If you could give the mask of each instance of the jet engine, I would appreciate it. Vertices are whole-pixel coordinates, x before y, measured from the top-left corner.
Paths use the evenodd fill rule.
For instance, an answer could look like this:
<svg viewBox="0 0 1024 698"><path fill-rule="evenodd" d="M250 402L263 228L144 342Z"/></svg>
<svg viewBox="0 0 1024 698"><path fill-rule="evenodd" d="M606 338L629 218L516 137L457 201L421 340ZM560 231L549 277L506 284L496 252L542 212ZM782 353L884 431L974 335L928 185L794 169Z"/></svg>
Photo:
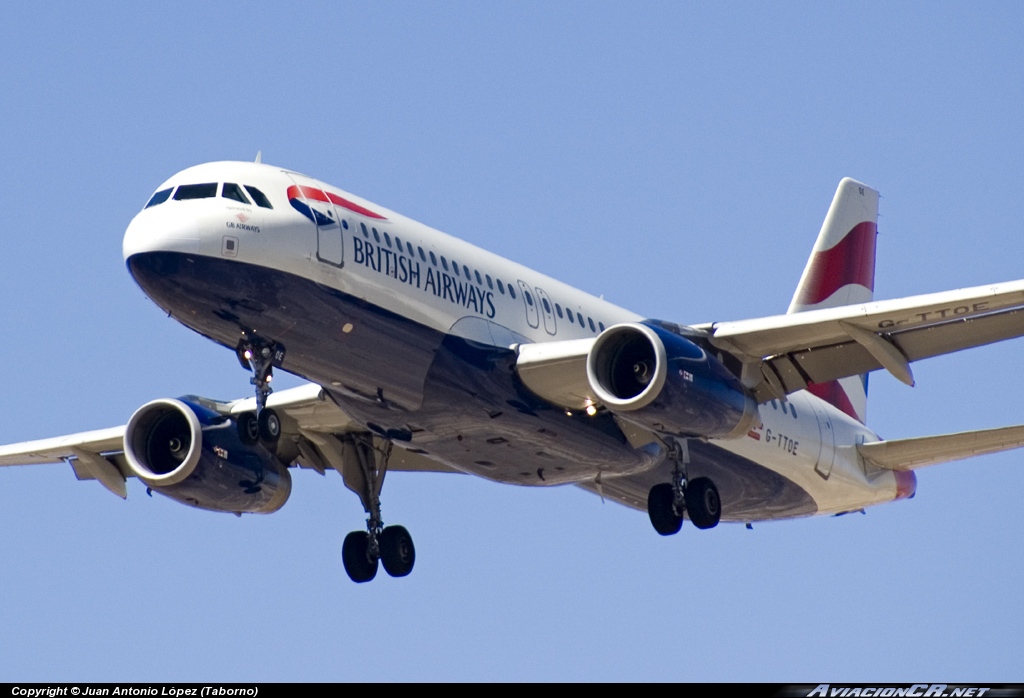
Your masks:
<svg viewBox="0 0 1024 698"><path fill-rule="evenodd" d="M587 358L587 374L591 389L604 405L619 417L663 434L731 439L745 435L758 418L757 404L744 390L736 377L716 358L690 340L661 327L637 323L614 325L599 335Z"/></svg>
<svg viewBox="0 0 1024 698"><path fill-rule="evenodd" d="M134 413L127 424L124 438L125 456L134 474L154 491L187 505L207 510L237 513L271 513L283 506L291 492L291 479L286 466L261 444L247 445L242 442L235 421L202 406L181 399L159 399L145 404Z"/></svg>

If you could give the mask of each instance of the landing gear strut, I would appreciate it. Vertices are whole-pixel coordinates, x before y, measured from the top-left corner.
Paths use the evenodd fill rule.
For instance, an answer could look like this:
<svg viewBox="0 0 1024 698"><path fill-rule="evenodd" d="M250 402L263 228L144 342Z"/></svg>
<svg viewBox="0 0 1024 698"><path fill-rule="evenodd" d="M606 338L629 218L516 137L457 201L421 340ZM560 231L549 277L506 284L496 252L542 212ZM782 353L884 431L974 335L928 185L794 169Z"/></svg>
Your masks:
<svg viewBox="0 0 1024 698"><path fill-rule="evenodd" d="M379 448L374 447L373 436L368 433L347 434L341 439L344 447L343 476L346 486L358 494L368 516L366 531L357 531L347 534L343 545L342 556L346 572L353 581L359 583L368 582L376 576L379 563L383 563L386 572L392 577L404 577L412 571L415 560L415 550L411 536L403 526L383 526L380 503L380 494L393 446L390 440L382 440Z"/></svg>
<svg viewBox="0 0 1024 698"><path fill-rule="evenodd" d="M707 529L715 527L719 522L721 515L721 505L717 488L709 478L699 477L692 480L687 480L686 471L690 460L686 441L668 441L669 451L667 458L673 463L672 482L653 485L648 496L648 511L651 522L656 531L663 536L673 535L680 530L685 512L698 529Z"/></svg>
<svg viewBox="0 0 1024 698"><path fill-rule="evenodd" d="M237 420L240 439L247 445L253 445L261 440L269 447L275 446L280 437L281 427L279 416L273 409L266 408L267 399L272 392L270 385L273 375L273 366L282 362L286 350L281 344L267 342L258 337L245 335L236 348L236 354L242 366L253 373L250 383L255 387L256 397L256 413L243 413Z"/></svg>

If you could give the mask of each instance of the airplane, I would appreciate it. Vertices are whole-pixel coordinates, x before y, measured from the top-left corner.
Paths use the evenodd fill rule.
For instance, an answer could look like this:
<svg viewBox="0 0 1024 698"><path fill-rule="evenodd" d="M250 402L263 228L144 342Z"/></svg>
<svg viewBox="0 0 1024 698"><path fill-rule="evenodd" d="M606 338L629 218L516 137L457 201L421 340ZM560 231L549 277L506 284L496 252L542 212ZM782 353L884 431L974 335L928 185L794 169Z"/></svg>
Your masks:
<svg viewBox="0 0 1024 698"><path fill-rule="evenodd" d="M96 480L121 499L127 497L127 478L135 477L154 492L195 508L237 514L275 512L291 494L291 469L336 470L367 513L366 529L349 533L342 544L343 566L354 583L371 581L382 564L389 576L402 577L412 572L417 552L407 529L381 520L382 486L388 471L460 473L523 486L574 485L647 514L657 534L673 536L687 519L697 528L817 515L839 515L915 496L916 468L1024 446L1024 425L911 439L884 440L866 426L868 373L882 369L913 386L912 361L1024 335L1024 280L884 301L873 300L879 192L848 177L840 182L787 312L771 317L684 325L639 315L303 174L257 162L213 162L184 169L161 184L126 229L122 251L129 272L147 296L178 322L232 351L250 376L255 395L226 403L193 395L152 400L138 408L123 426L1 446L0 466L66 462L79 480ZM307 385L274 392L270 385L276 368L304 378Z"/></svg>

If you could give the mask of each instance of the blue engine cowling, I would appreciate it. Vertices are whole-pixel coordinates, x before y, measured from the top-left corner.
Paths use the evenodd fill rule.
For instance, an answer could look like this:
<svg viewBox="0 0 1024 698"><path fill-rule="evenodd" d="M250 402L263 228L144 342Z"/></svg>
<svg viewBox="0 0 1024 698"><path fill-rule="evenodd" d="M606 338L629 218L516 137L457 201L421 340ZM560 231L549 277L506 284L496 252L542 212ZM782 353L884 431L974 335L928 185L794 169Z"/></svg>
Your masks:
<svg viewBox="0 0 1024 698"><path fill-rule="evenodd" d="M241 442L235 422L231 419L191 402L175 399L159 399L148 403L137 410L127 424L124 438L125 456L134 474L154 491L185 504L206 510L236 513L271 513L283 506L291 492L291 479L286 466L261 444L246 445Z"/></svg>
<svg viewBox="0 0 1024 698"><path fill-rule="evenodd" d="M612 326L599 335L587 358L587 373L591 389L608 409L620 417L657 432L676 436L730 439L742 437L758 420L757 406L734 375L716 358L688 339L658 326L638 323L630 323Z"/></svg>

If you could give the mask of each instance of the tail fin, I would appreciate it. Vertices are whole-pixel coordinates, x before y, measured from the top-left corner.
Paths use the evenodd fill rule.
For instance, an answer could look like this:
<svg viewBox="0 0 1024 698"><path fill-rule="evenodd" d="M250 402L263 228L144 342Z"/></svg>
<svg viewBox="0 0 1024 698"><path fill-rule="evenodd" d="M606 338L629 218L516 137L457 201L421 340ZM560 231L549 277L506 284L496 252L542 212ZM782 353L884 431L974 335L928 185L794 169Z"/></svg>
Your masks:
<svg viewBox="0 0 1024 698"><path fill-rule="evenodd" d="M850 178L844 178L839 184L787 313L870 302L873 298L878 202L878 191ZM807 390L862 422L866 420L867 374L821 384L810 384Z"/></svg>

